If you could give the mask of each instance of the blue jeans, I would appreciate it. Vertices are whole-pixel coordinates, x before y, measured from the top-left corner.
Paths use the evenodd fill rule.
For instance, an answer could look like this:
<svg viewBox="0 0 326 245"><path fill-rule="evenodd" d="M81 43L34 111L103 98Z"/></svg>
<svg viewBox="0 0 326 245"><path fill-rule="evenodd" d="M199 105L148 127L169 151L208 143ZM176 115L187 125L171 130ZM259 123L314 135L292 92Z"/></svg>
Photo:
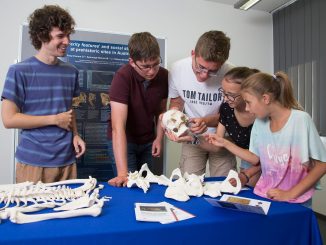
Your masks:
<svg viewBox="0 0 326 245"><path fill-rule="evenodd" d="M153 162L152 151L152 143L143 144L127 143L127 151L128 171L131 172L138 171L144 163L147 163L150 170ZM111 161L113 172L116 177L117 175L117 171L116 164L114 156L112 140L108 140L108 154Z"/></svg>

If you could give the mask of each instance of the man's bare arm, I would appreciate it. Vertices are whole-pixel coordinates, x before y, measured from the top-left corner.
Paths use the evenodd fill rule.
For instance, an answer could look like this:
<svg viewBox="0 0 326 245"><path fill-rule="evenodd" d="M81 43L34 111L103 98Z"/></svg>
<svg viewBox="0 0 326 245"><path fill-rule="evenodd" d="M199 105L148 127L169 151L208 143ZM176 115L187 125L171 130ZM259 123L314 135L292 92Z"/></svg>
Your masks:
<svg viewBox="0 0 326 245"><path fill-rule="evenodd" d="M183 110L184 106L184 102L180 96L179 97L173 98L170 99L170 102L169 109L173 109L171 108L177 109L181 111Z"/></svg>
<svg viewBox="0 0 326 245"><path fill-rule="evenodd" d="M117 169L117 176L109 181L109 184L115 186L125 186L127 183L128 170L127 153L127 144L126 129L126 125L128 110L128 105L124 104L112 101L111 100L110 106L111 104L111 109L112 131L112 138L114 155Z"/></svg>
<svg viewBox="0 0 326 245"><path fill-rule="evenodd" d="M42 127L51 125L55 125L59 127L67 130L71 130L72 124L72 110L54 115L47 115L37 116L25 114L21 113L19 109L15 103L9 100L4 99L2 103L2 112L1 110L2 120L5 128L10 128L29 129Z"/></svg>

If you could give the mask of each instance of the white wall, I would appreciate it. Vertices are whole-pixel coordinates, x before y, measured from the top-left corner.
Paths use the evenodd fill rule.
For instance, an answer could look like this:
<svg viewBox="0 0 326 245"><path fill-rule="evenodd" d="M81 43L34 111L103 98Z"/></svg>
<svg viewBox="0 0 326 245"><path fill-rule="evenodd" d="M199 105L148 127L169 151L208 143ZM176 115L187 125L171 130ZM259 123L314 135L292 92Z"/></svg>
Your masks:
<svg viewBox="0 0 326 245"><path fill-rule="evenodd" d="M231 39L231 46L230 61L236 65L243 65L257 68L269 72L273 70L272 16L268 13L254 10L246 11L235 10L232 6L201 0L80 0L67 0L55 1L33 0L26 1L12 0L1 0L2 7L0 11L0 29L2 30L1 41L2 50L0 72L0 94L2 92L5 76L8 68L18 56L20 25L27 21L27 17L35 9L47 4L52 4L56 3L63 7L68 9L77 22L77 28L89 29L108 32L129 33L148 31L157 36L167 38L167 55L168 67L175 61L189 55L199 37L203 32L214 29L224 31ZM13 130L4 129L0 123L0 183L11 183L13 179ZM168 142L165 156L166 168L165 174L169 177L171 172L178 164L180 149L179 145Z"/></svg>

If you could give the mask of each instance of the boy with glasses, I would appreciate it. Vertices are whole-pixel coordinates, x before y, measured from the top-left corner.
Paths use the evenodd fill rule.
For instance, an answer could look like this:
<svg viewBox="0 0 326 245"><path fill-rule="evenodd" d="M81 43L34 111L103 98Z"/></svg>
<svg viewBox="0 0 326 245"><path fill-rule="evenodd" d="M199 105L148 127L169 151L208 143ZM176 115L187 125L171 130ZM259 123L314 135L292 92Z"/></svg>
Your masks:
<svg viewBox="0 0 326 245"><path fill-rule="evenodd" d="M128 44L129 52L129 63L120 68L114 76L109 92L111 109L111 117L108 122L108 145L109 155L113 164L113 169L116 175L113 179L109 180L109 184L116 186L125 186L127 182L127 176L129 171L133 172L140 169L141 165L146 163L151 167L152 161L152 157L159 157L161 153L164 133L160 125L157 121L160 114L166 110L166 105L168 93L168 72L165 68L161 67L162 59L161 61L159 46L156 38L147 32L143 32L133 34L130 39Z"/></svg>
<svg viewBox="0 0 326 245"><path fill-rule="evenodd" d="M173 64L169 74L169 89L170 107L185 112L191 118L190 123L190 127L193 137L193 144L187 144L188 138L184 137L177 138L170 132L165 133L169 139L176 142L183 142L180 164L181 171L200 175L205 174L207 159L209 162L209 166L210 176L226 176L230 169L235 169L236 165L236 161L234 155L224 149L218 152L210 152L198 146L198 135L205 133L215 133L219 120L219 108L223 101L223 95L219 89L221 88L221 82L226 72L233 68L227 61L229 56L230 40L222 31L208 31L201 36L198 41L195 48L191 53L191 57L180 60Z"/></svg>

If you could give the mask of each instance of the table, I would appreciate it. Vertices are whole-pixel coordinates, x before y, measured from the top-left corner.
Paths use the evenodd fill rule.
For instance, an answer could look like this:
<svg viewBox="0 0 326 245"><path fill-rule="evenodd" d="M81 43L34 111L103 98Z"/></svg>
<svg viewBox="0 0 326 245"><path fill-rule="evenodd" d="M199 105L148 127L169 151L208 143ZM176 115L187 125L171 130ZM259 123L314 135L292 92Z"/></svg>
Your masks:
<svg viewBox="0 0 326 245"><path fill-rule="evenodd" d="M12 223L8 220L3 220L0 226L0 244L48 244L88 244L128 244L132 245L137 244L228 244L293 244L297 245L322 244L319 227L313 211L298 204L291 204L279 202L272 202L267 216L224 209L211 206L203 197L192 197L188 202L180 202L165 198L164 194L166 187L152 184L146 195L140 188L116 188L103 183L105 187L101 192L101 196L107 195L112 197L111 201L106 203L99 217L80 217L64 219L51 220L21 225ZM164 225L156 223L139 222L135 220L134 207L135 202L153 203L163 201L168 202L195 215L195 218ZM239 196L266 200L253 194L252 189L239 192Z"/></svg>

